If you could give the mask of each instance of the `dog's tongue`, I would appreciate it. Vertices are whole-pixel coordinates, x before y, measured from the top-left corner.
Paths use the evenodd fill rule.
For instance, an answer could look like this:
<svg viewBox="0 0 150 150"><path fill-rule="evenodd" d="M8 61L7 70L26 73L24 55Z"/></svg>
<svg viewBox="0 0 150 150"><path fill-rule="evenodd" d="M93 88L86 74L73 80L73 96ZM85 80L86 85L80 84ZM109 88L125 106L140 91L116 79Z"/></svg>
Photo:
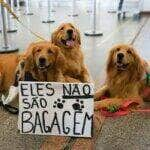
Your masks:
<svg viewBox="0 0 150 150"><path fill-rule="evenodd" d="M69 46L73 46L74 45L74 41L72 40L67 40L66 45Z"/></svg>

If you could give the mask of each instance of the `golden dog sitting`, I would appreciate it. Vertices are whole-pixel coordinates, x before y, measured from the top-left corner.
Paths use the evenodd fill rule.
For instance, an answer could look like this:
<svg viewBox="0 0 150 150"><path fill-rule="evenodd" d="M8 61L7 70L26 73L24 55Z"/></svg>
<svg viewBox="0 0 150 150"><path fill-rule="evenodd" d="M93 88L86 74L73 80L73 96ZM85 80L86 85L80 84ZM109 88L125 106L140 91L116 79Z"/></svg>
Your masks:
<svg viewBox="0 0 150 150"><path fill-rule="evenodd" d="M89 82L91 81L90 76L86 67L84 63L84 59L83 54L81 50L81 39L79 31L70 23L66 23L59 26L52 34L52 39L51 37L52 43L53 43L59 47L61 47L60 48L66 59L66 63L64 75L66 76L66 82Z"/></svg>
<svg viewBox="0 0 150 150"><path fill-rule="evenodd" d="M128 45L118 45L114 47L110 50L110 51L107 63L107 70L106 68L107 75L106 82L104 86L98 90L95 94L95 100L97 100L97 102L95 102L95 110L112 105L116 105L118 106L122 105L125 101L126 100L132 99L133 101L138 102L142 104L143 100L142 94L143 89L145 86L145 82L143 78L146 73L146 71L147 65L145 61L139 56L134 48ZM110 98L103 100L100 101L100 97L105 95Z"/></svg>
<svg viewBox="0 0 150 150"><path fill-rule="evenodd" d="M36 81L69 82L90 82L91 80L88 72L86 67L84 63L84 58L80 47L81 41L79 32L72 24L68 23L69 24L62 24L52 35L52 43L49 41L45 41L41 42L33 43L27 48L22 56L22 58L19 63L17 67L16 71L14 71L14 77L16 73L17 75L16 85L15 85L10 88L8 96L5 102L6 103L12 102L18 93L17 86L17 80Z"/></svg>

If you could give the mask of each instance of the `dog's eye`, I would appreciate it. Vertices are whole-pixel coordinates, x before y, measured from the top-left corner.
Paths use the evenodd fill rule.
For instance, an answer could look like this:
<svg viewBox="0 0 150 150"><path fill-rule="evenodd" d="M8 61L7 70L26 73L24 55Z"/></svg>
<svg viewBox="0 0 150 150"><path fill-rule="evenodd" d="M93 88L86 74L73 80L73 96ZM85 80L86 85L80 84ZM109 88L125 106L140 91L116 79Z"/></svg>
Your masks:
<svg viewBox="0 0 150 150"><path fill-rule="evenodd" d="M52 54L53 53L49 48L48 53L48 54Z"/></svg>
<svg viewBox="0 0 150 150"><path fill-rule="evenodd" d="M129 54L131 54L133 53L129 50L127 50L128 55Z"/></svg>
<svg viewBox="0 0 150 150"><path fill-rule="evenodd" d="M118 51L120 51L120 48L115 49Z"/></svg>
<svg viewBox="0 0 150 150"><path fill-rule="evenodd" d="M40 52L41 50L42 49L37 49L37 52Z"/></svg>
<svg viewBox="0 0 150 150"><path fill-rule="evenodd" d="M63 30L65 28L63 27L59 30Z"/></svg>

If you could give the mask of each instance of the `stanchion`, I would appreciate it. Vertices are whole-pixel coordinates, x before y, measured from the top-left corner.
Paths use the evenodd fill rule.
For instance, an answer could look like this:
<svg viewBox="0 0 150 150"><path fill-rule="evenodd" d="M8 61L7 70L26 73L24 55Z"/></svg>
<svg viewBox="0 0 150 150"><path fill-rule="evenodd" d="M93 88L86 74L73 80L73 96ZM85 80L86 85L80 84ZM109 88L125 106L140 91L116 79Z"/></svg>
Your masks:
<svg viewBox="0 0 150 150"><path fill-rule="evenodd" d="M54 23L56 21L52 19L51 18L51 0L47 0L47 11L48 15L46 19L41 22L43 23Z"/></svg>
<svg viewBox="0 0 150 150"><path fill-rule="evenodd" d="M52 1L51 4L51 12L56 12L55 7L54 9L54 4L52 2L54 1L50 0Z"/></svg>
<svg viewBox="0 0 150 150"><path fill-rule="evenodd" d="M21 10L20 7L20 0L16 0L17 4L17 9L15 10L20 11Z"/></svg>
<svg viewBox="0 0 150 150"><path fill-rule="evenodd" d="M91 12L92 14L91 2L90 0L88 3L87 11L86 12L90 14Z"/></svg>
<svg viewBox="0 0 150 150"><path fill-rule="evenodd" d="M73 5L72 10L72 14L70 14L67 16L73 17L77 17L78 15L76 12L76 0L73 0L73 2L72 7Z"/></svg>
<svg viewBox="0 0 150 150"><path fill-rule="evenodd" d="M26 9L24 15L33 15L33 14L30 9L30 0L26 0Z"/></svg>
<svg viewBox="0 0 150 150"><path fill-rule="evenodd" d="M101 36L104 34L102 32L98 31L97 32L96 25L96 0L94 0L93 9L93 27L91 28L94 28L90 31L85 32L85 35L88 36Z"/></svg>
<svg viewBox="0 0 150 150"><path fill-rule="evenodd" d="M6 1L10 6L12 11L14 12L14 0L6 0Z"/></svg>
<svg viewBox="0 0 150 150"><path fill-rule="evenodd" d="M1 32L1 23L0 24L0 34ZM0 11L1 13L1 9ZM1 15L0 18L1 19ZM1 20L0 21L1 22Z"/></svg>
<svg viewBox="0 0 150 150"><path fill-rule="evenodd" d="M15 24L14 20L15 21L13 18L13 15L12 17L8 11L6 12L7 22L7 31L8 33L12 33L17 32L17 30L14 24ZM11 0L11 4L10 5L12 10L14 10L14 2L15 1ZM5 1L9 4L9 0Z"/></svg>
<svg viewBox="0 0 150 150"><path fill-rule="evenodd" d="M118 0L113 0L112 5L112 6L108 11L108 13L117 13L117 6Z"/></svg>
<svg viewBox="0 0 150 150"><path fill-rule="evenodd" d="M0 24L0 34L1 32L1 22ZM1 21L1 14L0 15L0 23ZM1 8L0 11L1 12Z"/></svg>
<svg viewBox="0 0 150 150"><path fill-rule="evenodd" d="M2 25L2 31L3 43L1 44L3 44L0 48L0 53L8 53L18 51L18 48L12 47L12 46L8 44L8 40L6 28L6 22L5 15L5 11L2 5L0 3L1 11Z"/></svg>
<svg viewBox="0 0 150 150"><path fill-rule="evenodd" d="M0 24L0 34L1 32L1 23ZM1 14L0 15L0 20L1 18ZM1 8L0 11L1 12ZM1 19L0 21L1 22Z"/></svg>

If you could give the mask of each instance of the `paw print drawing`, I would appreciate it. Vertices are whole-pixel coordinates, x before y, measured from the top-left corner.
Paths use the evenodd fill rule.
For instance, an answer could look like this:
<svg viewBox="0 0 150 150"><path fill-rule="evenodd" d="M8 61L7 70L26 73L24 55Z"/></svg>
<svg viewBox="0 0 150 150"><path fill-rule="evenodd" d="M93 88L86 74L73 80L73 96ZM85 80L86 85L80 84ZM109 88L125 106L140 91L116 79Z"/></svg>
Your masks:
<svg viewBox="0 0 150 150"><path fill-rule="evenodd" d="M55 101L54 102L53 108L56 108L63 109L65 101L65 100L58 99Z"/></svg>
<svg viewBox="0 0 150 150"><path fill-rule="evenodd" d="M80 110L81 112L84 107L84 102L81 100L77 99L76 101L72 106L75 111Z"/></svg>

